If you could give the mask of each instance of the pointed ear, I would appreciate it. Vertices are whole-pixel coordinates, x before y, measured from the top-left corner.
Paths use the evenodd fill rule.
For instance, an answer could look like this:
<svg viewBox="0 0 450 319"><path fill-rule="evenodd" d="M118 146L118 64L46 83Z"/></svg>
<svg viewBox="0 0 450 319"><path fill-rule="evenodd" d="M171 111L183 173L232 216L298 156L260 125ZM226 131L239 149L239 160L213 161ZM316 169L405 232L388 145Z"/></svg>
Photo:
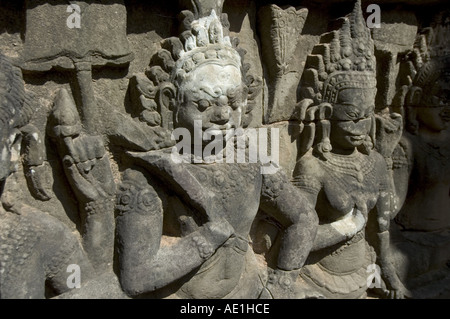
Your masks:
<svg viewBox="0 0 450 319"><path fill-rule="evenodd" d="M175 104L176 93L176 89L174 85L171 83L168 82L161 84L158 94L158 100L160 108L164 107L169 110L173 112L173 107Z"/></svg>
<svg viewBox="0 0 450 319"><path fill-rule="evenodd" d="M407 106L419 106L422 96L422 90L420 87L414 86L409 90L409 91L406 98L407 100Z"/></svg>
<svg viewBox="0 0 450 319"><path fill-rule="evenodd" d="M172 83L166 82L160 85L158 92L157 101L158 107L158 111L161 117L161 126L169 130L173 128L173 112L175 111L176 97L176 88Z"/></svg>
<svg viewBox="0 0 450 319"><path fill-rule="evenodd" d="M406 129L411 133L416 135L419 127L419 123L417 119L417 112L416 108L412 107L407 107L406 110Z"/></svg>

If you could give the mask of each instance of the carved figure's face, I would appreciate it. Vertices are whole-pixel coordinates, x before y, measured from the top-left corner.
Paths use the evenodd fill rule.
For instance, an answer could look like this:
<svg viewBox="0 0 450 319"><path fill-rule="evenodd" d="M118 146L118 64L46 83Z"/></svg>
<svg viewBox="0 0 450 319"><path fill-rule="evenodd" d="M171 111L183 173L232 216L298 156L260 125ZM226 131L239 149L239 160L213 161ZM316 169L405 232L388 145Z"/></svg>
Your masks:
<svg viewBox="0 0 450 319"><path fill-rule="evenodd" d="M416 109L417 119L421 126L424 126L430 130L438 132L447 129L450 125L450 77L438 79L430 90L423 94L421 106L415 107Z"/></svg>
<svg viewBox="0 0 450 319"><path fill-rule="evenodd" d="M352 150L363 144L371 130L371 116L373 115L375 106L374 105L376 89L365 89L350 88L339 91L337 102L333 107L333 114L330 120L331 124L330 140L334 150Z"/></svg>
<svg viewBox="0 0 450 319"><path fill-rule="evenodd" d="M196 136L203 136L203 133L208 130L209 135L215 135L222 134L225 141L226 137L226 130L236 129L241 126L242 113L247 101L245 87L242 82L242 77L239 69L231 65L205 64L190 72L189 76L179 88L181 96L181 102L176 111L175 126L187 128L191 134L200 134ZM201 121L201 127L195 128L194 121Z"/></svg>

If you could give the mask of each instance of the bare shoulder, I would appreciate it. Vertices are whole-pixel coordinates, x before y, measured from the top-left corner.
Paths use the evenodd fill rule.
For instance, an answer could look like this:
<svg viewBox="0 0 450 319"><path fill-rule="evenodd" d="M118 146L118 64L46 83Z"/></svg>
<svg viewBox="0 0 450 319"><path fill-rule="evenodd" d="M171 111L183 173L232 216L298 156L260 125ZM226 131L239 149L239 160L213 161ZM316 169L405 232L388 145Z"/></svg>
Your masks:
<svg viewBox="0 0 450 319"><path fill-rule="evenodd" d="M294 171L293 175L294 177L303 176L309 176L313 178L318 178L322 175L322 171L320 161L322 161L312 154L312 152L308 152L300 158L297 162Z"/></svg>

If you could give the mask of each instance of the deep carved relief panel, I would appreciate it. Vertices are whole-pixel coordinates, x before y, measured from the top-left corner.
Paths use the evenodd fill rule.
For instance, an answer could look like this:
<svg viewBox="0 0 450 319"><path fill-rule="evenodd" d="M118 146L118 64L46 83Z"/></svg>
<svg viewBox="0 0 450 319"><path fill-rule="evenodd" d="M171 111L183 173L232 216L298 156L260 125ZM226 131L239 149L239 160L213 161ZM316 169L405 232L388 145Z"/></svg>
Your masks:
<svg viewBox="0 0 450 319"><path fill-rule="evenodd" d="M0 16L0 298L178 298L189 299L422 298L450 298L449 73L449 13L444 1L379 1L379 16L372 16L365 1L290 1L173 0L162 3L136 1L40 1L2 2Z"/></svg>

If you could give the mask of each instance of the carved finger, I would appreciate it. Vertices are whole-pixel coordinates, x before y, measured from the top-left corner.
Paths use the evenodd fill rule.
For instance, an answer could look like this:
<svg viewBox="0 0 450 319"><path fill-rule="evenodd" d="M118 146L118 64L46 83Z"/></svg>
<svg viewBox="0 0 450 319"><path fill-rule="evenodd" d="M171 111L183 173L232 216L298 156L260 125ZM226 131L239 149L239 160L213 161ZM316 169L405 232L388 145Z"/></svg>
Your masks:
<svg viewBox="0 0 450 319"><path fill-rule="evenodd" d="M104 144L102 139L100 138L94 139L93 146L95 154L95 158L102 158L105 154L106 152Z"/></svg>
<svg viewBox="0 0 450 319"><path fill-rule="evenodd" d="M88 160L90 161L96 159L95 144L95 139L91 136L90 136L85 140L84 144L83 148L84 148L87 159Z"/></svg>
<svg viewBox="0 0 450 319"><path fill-rule="evenodd" d="M66 89L60 89L56 97L54 103L54 107L49 120L51 131L50 135L56 138L60 147L59 150L61 156L70 155L78 162L77 156L74 152L72 140L74 136L78 136L81 132L81 121L73 98Z"/></svg>
<svg viewBox="0 0 450 319"><path fill-rule="evenodd" d="M65 137L63 141L66 148L66 152L67 152L66 156L64 156L63 161L64 162L68 160L66 157L70 157L70 160L73 164L75 161L75 163L80 161L78 154L75 149L72 137Z"/></svg>
<svg viewBox="0 0 450 319"><path fill-rule="evenodd" d="M333 108L331 104L329 103L321 103L319 106L319 119L322 120L328 119L331 117Z"/></svg>
<svg viewBox="0 0 450 319"><path fill-rule="evenodd" d="M73 190L77 193L79 199L86 201L95 200L98 196L97 191L93 188L91 183L80 173L79 169L70 156L65 156L63 160L64 164L64 169L71 185Z"/></svg>
<svg viewBox="0 0 450 319"><path fill-rule="evenodd" d="M297 103L296 110L296 111L298 118L299 121L304 121L306 116L306 113L307 109L315 102L311 99L302 99L298 105Z"/></svg>
<svg viewBox="0 0 450 319"><path fill-rule="evenodd" d="M299 151L302 155L303 154L311 148L315 137L315 123L309 123L304 126L303 133L303 135L300 141Z"/></svg>
<svg viewBox="0 0 450 319"><path fill-rule="evenodd" d="M82 136L79 137L73 140L73 143L75 154L78 158L78 161L75 162L85 162L89 160L87 153L86 146L86 139ZM75 155L74 158L75 160Z"/></svg>
<svg viewBox="0 0 450 319"><path fill-rule="evenodd" d="M83 163L77 164L77 168L81 175L91 186L91 188L95 189L96 193L101 197L105 198L110 196L103 189L104 185L98 178L98 176L102 176L104 172L99 170L99 167L95 164L97 164L97 160L90 160Z"/></svg>

